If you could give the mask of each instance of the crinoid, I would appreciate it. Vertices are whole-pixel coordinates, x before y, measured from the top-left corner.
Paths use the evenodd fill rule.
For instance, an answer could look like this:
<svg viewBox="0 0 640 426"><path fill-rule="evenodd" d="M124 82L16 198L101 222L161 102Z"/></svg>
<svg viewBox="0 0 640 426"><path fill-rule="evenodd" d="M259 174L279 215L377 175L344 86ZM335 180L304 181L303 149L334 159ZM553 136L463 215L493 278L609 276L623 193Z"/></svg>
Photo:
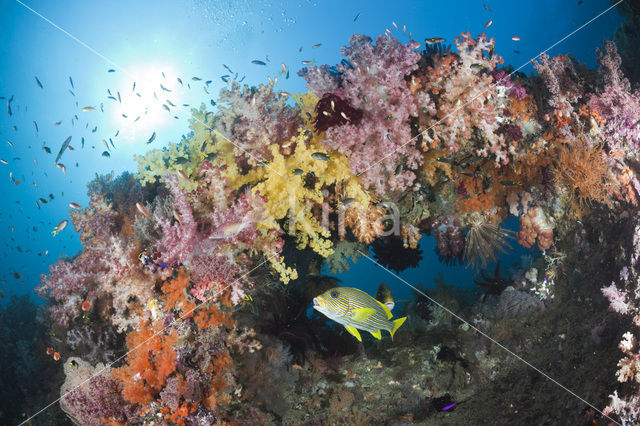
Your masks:
<svg viewBox="0 0 640 426"><path fill-rule="evenodd" d="M466 235L463 259L470 266L477 270L480 262L482 269L486 268L486 264L497 260L497 252L507 253L505 247L512 248L508 240L514 238L515 232L510 230L504 229L498 225L488 222L484 216L478 213L473 213L469 219L471 226Z"/></svg>
<svg viewBox="0 0 640 426"><path fill-rule="evenodd" d="M500 276L499 271L500 264L499 259L492 277L485 273L485 271L481 271L481 280L474 279L474 283L479 286L485 289L485 294L483 298L487 295L500 295L507 287L515 285L512 280L506 279Z"/></svg>

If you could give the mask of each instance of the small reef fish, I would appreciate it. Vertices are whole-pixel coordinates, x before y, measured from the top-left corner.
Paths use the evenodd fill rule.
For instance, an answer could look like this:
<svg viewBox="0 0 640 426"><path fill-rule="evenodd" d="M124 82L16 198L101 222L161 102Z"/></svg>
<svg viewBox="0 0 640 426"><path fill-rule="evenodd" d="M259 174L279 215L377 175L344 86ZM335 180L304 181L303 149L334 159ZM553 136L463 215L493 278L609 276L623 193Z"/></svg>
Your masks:
<svg viewBox="0 0 640 426"><path fill-rule="evenodd" d="M147 144L148 144L152 143L155 139L156 137L156 133L155 130L149 139L148 138Z"/></svg>
<svg viewBox="0 0 640 426"><path fill-rule="evenodd" d="M53 357L53 358L55 361L59 361L61 357L61 356L58 352L54 352Z"/></svg>
<svg viewBox="0 0 640 426"><path fill-rule="evenodd" d="M7 165L9 164L8 161L4 160L5 159L0 159L0 163Z"/></svg>
<svg viewBox="0 0 640 426"><path fill-rule="evenodd" d="M146 217L150 219L152 219L151 218L146 208L139 202L137 202L136 205L136 207L140 213L141 213Z"/></svg>
<svg viewBox="0 0 640 426"><path fill-rule="evenodd" d="M321 43L317 43L319 44L315 44L311 47L313 48L317 48L321 46L323 44Z"/></svg>
<svg viewBox="0 0 640 426"><path fill-rule="evenodd" d="M470 67L471 69L475 69L480 70L488 68L485 65L481 63L472 63Z"/></svg>
<svg viewBox="0 0 640 426"><path fill-rule="evenodd" d="M82 311L86 312L90 310L91 306L91 304L89 300L85 300L82 305L81 307Z"/></svg>
<svg viewBox="0 0 640 426"><path fill-rule="evenodd" d="M60 168L62 170L63 174L67 175L66 174L66 168L64 164L60 163L56 163L56 167Z"/></svg>
<svg viewBox="0 0 640 426"><path fill-rule="evenodd" d="M261 160L256 163L257 166L262 167L266 166L270 163L269 162L265 160Z"/></svg>
<svg viewBox="0 0 640 426"><path fill-rule="evenodd" d="M485 29L491 26L493 22L494 21L491 20L487 21L487 22L484 27Z"/></svg>
<svg viewBox="0 0 640 426"><path fill-rule="evenodd" d="M355 201L355 198L349 197L344 199L340 202L340 205L344 206L348 206L346 205L350 204Z"/></svg>
<svg viewBox="0 0 640 426"><path fill-rule="evenodd" d="M376 297L375 298L386 306L387 306L389 310L394 310L395 304L390 288L384 283L380 283L380 284L376 293Z"/></svg>
<svg viewBox="0 0 640 426"><path fill-rule="evenodd" d="M360 15L361 15L360 11L359 13L357 13L353 20L353 22L356 22Z"/></svg>
<svg viewBox="0 0 640 426"><path fill-rule="evenodd" d="M68 221L66 220L62 220L54 229L52 232L53 236L55 236L65 229L68 224Z"/></svg>
<svg viewBox="0 0 640 426"><path fill-rule="evenodd" d="M438 37L433 37L431 38L425 38L425 42L430 45L431 45L444 42L445 40L444 38Z"/></svg>
<svg viewBox="0 0 640 426"><path fill-rule="evenodd" d="M81 206L79 204L72 202L71 201L68 205L70 208L75 209L81 209Z"/></svg>
<svg viewBox="0 0 640 426"><path fill-rule="evenodd" d="M266 66L266 63L264 61L258 60L252 60L251 62L254 64L259 65Z"/></svg>
<svg viewBox="0 0 640 426"><path fill-rule="evenodd" d="M517 182L505 180L504 180L500 182L503 186L510 186L508 187L517 186L521 186L522 184Z"/></svg>
<svg viewBox="0 0 640 426"><path fill-rule="evenodd" d="M405 321L407 317L391 320L392 314L388 307L363 291L356 288L344 287L337 287L327 291L313 299L313 308L333 320L344 326L351 335L362 341L359 330L368 331L377 339L381 339L381 330L386 330L390 332L392 339L396 331Z"/></svg>
<svg viewBox="0 0 640 426"><path fill-rule="evenodd" d="M110 153L107 151L103 151L103 153L101 155L104 157L110 158L108 157L110 157Z"/></svg>
<svg viewBox="0 0 640 426"><path fill-rule="evenodd" d="M69 136L63 143L55 160L55 163L59 163L58 162L64 152L69 146L72 136Z"/></svg>
<svg viewBox="0 0 640 426"><path fill-rule="evenodd" d="M40 81L37 76L34 76L35 81L40 88L42 89L43 87L42 83Z"/></svg>
<svg viewBox="0 0 640 426"><path fill-rule="evenodd" d="M311 154L311 157L316 160L323 161L328 161L329 159L329 155L325 153L321 152L315 152Z"/></svg>
<svg viewBox="0 0 640 426"><path fill-rule="evenodd" d="M83 107L82 110L84 112L92 111L96 109L92 106L85 106L87 107Z"/></svg>
<svg viewBox="0 0 640 426"><path fill-rule="evenodd" d="M250 220L242 220L244 221L226 224L217 229L217 231L208 238L212 239L225 239L233 237L241 233L251 222Z"/></svg>
<svg viewBox="0 0 640 426"><path fill-rule="evenodd" d="M69 81L72 89L74 89L74 84L71 76L69 76Z"/></svg>
<svg viewBox="0 0 640 426"><path fill-rule="evenodd" d="M298 176L303 174L304 172L303 170L299 168L294 168L291 173L294 175Z"/></svg>
<svg viewBox="0 0 640 426"><path fill-rule="evenodd" d="M513 36L511 39L514 41L519 41L521 40L520 37L516 36Z"/></svg>
<svg viewBox="0 0 640 426"><path fill-rule="evenodd" d="M115 71L115 69L110 69L106 72L110 73L114 73Z"/></svg>

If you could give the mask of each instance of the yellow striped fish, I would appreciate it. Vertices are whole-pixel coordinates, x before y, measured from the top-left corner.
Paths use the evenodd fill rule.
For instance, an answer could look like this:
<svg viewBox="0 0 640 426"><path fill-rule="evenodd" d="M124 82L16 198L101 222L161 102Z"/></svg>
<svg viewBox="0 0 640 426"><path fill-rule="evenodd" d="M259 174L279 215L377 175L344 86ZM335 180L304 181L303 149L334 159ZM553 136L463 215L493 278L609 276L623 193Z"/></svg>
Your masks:
<svg viewBox="0 0 640 426"><path fill-rule="evenodd" d="M381 339L381 330L386 330L390 332L392 339L395 332L405 321L407 317L391 320L392 314L389 308L368 294L356 288L344 287L337 287L327 291L313 299L314 308L332 320L344 325L348 332L362 342L358 329L370 332L377 339Z"/></svg>

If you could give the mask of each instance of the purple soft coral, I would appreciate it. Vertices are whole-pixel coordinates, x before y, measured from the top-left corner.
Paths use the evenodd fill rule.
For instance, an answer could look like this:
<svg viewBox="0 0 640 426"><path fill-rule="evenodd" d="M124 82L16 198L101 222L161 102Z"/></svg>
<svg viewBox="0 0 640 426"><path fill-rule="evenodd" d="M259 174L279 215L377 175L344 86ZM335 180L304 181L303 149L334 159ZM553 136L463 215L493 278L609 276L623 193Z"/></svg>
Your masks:
<svg viewBox="0 0 640 426"><path fill-rule="evenodd" d="M83 263L74 261L72 262L61 260L50 267L50 273L41 275L41 285L35 289L40 297L46 297L61 303L52 305L49 309L52 317L56 323L65 327L69 325L69 321L77 317L80 313L80 307L83 301L83 294L86 293L88 286L88 280L94 275L89 271L82 269Z"/></svg>
<svg viewBox="0 0 640 426"><path fill-rule="evenodd" d="M177 265L182 264L189 259L196 246L198 240L197 223L194 218L192 208L187 196L186 191L179 187L178 177L170 174L164 178L174 198L174 204L180 216L180 222L172 223L172 220L156 214L154 217L158 227L162 229L163 237L157 244L157 248L161 249L162 261L169 265Z"/></svg>
<svg viewBox="0 0 640 426"><path fill-rule="evenodd" d="M630 83L624 76L621 69L621 60L618 54L614 42L605 41L605 51L598 49L599 60L605 85L598 95L592 95L589 101L589 106L607 121L604 127L604 132L607 138L607 143L619 150L629 147L635 150L640 149L640 91L632 92Z"/></svg>

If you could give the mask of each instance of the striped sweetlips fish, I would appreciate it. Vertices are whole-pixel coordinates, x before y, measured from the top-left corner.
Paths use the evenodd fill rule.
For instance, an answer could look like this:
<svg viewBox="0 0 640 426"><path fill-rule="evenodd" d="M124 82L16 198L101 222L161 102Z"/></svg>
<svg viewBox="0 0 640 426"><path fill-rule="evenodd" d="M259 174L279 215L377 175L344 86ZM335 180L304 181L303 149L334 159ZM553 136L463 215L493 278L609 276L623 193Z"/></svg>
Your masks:
<svg viewBox="0 0 640 426"><path fill-rule="evenodd" d="M356 288L344 287L337 287L327 291L313 299L314 308L332 320L344 325L348 332L362 342L359 330L369 331L376 339L381 339L381 330L386 330L390 332L392 339L395 332L405 321L407 317L391 320L392 314L388 307L363 291Z"/></svg>

